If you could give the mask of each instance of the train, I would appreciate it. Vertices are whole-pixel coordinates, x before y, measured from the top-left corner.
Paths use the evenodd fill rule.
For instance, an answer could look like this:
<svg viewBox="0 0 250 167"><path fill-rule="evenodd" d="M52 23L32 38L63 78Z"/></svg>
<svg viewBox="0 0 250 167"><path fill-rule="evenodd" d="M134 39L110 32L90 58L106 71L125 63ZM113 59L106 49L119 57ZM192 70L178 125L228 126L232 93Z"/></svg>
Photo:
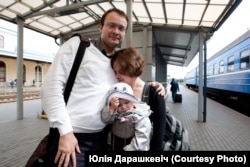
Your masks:
<svg viewBox="0 0 250 167"><path fill-rule="evenodd" d="M208 96L220 99L228 100L235 105L241 106L241 110L249 110L250 100L250 30L249 30L243 34L221 50L207 60L207 72L206 91ZM185 85L189 88L193 89L198 90L199 82L199 69L200 68L196 67L187 73L185 77ZM250 116L249 111L246 115Z"/></svg>

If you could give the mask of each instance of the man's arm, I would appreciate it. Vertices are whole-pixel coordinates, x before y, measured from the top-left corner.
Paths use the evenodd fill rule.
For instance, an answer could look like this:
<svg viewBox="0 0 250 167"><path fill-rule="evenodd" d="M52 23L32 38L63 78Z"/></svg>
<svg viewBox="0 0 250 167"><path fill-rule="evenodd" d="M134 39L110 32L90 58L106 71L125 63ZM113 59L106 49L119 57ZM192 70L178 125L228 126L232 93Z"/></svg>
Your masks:
<svg viewBox="0 0 250 167"><path fill-rule="evenodd" d="M63 96L65 86L76 54L80 40L78 37L75 37L66 42L60 47L54 60L47 74L42 86L41 91L42 106L47 115L50 126L54 128L58 128L60 135L63 135L73 131L71 124L70 118L68 113L64 99L64 94Z"/></svg>
<svg viewBox="0 0 250 167"><path fill-rule="evenodd" d="M57 128L60 134L59 144L58 147L57 154L55 158L55 162L62 166L62 162L67 166L71 158L74 167L76 167L76 158L75 151L80 152L77 141L73 133L73 129L71 123L69 115L67 111L66 106L64 99L63 92L72 66L80 40L78 37L75 37L66 42L60 47L54 60L47 74L42 86L41 95L43 108L47 115L49 123L50 123L50 127Z"/></svg>

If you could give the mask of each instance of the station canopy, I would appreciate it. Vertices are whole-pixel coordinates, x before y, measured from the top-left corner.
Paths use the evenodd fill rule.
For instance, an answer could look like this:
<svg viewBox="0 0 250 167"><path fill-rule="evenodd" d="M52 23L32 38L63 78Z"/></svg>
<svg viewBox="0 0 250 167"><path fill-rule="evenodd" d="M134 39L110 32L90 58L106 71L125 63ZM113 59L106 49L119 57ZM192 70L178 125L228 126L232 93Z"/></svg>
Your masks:
<svg viewBox="0 0 250 167"><path fill-rule="evenodd" d="M83 31L99 24L102 15L109 9L115 7L127 12L127 5L130 1L132 4L132 19L133 27L138 27L147 25L152 28L153 36L153 44L157 49L158 53L162 55L166 64L170 64L180 66L187 66L198 52L199 36L200 31L213 34L223 23L235 9L242 0L1 0L0 5L0 18L17 24L17 19L24 20L24 27L34 30L52 37L57 38L75 32Z"/></svg>

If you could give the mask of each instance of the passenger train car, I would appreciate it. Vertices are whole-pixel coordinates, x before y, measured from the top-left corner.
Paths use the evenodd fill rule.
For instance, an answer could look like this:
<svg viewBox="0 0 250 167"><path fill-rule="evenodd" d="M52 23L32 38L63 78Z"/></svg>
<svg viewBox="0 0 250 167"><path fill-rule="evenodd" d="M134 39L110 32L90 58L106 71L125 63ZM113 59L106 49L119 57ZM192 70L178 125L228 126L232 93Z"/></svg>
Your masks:
<svg viewBox="0 0 250 167"><path fill-rule="evenodd" d="M249 107L250 103L250 30L249 30L227 46L213 56L207 60L207 94L215 97L227 99L231 99L237 102L237 104L243 105ZM186 86L190 88L198 88L199 80L198 82L199 77L198 66L190 72L188 72L185 78Z"/></svg>

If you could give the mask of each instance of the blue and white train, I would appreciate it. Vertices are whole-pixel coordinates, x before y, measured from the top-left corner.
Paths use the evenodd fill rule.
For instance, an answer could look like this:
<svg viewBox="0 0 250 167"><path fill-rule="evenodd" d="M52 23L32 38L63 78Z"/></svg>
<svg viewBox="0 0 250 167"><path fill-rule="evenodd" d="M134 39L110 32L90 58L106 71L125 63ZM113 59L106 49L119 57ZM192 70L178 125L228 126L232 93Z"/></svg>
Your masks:
<svg viewBox="0 0 250 167"><path fill-rule="evenodd" d="M241 104L249 107L250 103L250 30L241 36L220 51L213 56L207 60L207 94L215 97L231 99L238 102L236 104ZM185 78L186 86L190 88L198 89L199 80L198 73L198 66L190 72L188 72Z"/></svg>

